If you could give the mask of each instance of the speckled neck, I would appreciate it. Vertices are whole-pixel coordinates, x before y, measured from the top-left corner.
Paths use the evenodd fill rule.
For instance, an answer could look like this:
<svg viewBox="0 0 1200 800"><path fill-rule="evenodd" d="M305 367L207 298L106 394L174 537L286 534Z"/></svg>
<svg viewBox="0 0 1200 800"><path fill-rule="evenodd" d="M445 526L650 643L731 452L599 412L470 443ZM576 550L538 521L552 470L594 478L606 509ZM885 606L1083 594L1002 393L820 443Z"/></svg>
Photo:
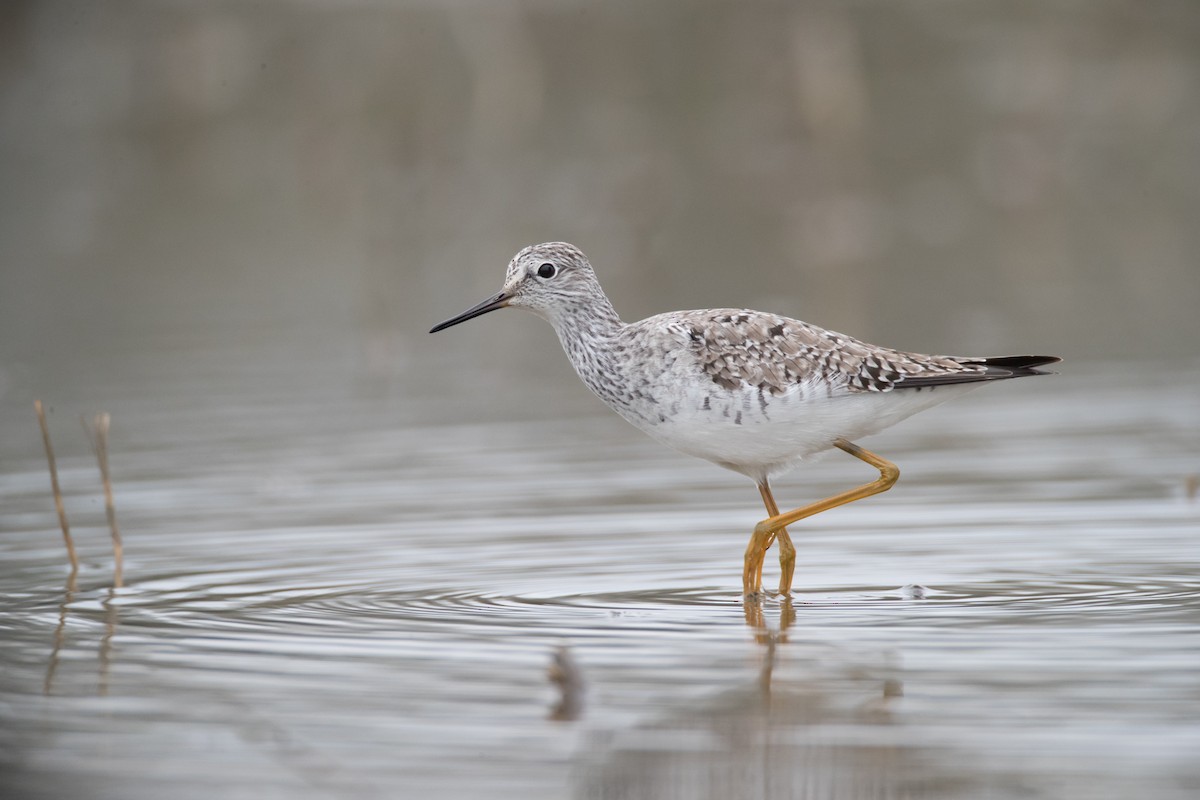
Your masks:
<svg viewBox="0 0 1200 800"><path fill-rule="evenodd" d="M611 404L621 397L624 382L615 357L614 342L625 326L607 297L598 291L594 295L563 305L548 319L554 328L570 361L583 382L602 399Z"/></svg>

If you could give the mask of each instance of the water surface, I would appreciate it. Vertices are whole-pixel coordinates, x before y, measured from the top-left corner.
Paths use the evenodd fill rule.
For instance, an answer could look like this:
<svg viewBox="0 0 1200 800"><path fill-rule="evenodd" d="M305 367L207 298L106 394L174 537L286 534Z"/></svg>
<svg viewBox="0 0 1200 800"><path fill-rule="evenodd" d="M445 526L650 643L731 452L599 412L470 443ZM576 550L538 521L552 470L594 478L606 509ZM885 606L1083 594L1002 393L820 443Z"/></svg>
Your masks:
<svg viewBox="0 0 1200 800"><path fill-rule="evenodd" d="M753 486L742 477L668 451L602 410L581 387L451 373L428 385L382 385L356 376L340 352L190 352L154 361L130 357L60 393L50 419L83 569L70 589L33 413L18 396L4 400L0 473L0 715L5 796L29 798L389 797L500 798L1192 798L1200 791L1200 503L1186 499L1186 476L1200 470L1200 368L1176 369L1166 384L1157 365L1071 365L1066 375L988 388L866 442L902 466L896 489L792 528L799 551L795 599L744 607L739 596L741 549L761 512ZM99 480L74 416L101 403L115 415L111 454L129 585L114 591ZM778 482L777 498L794 506L872 478L862 465L836 453ZM556 656L569 661L566 683L547 674Z"/></svg>

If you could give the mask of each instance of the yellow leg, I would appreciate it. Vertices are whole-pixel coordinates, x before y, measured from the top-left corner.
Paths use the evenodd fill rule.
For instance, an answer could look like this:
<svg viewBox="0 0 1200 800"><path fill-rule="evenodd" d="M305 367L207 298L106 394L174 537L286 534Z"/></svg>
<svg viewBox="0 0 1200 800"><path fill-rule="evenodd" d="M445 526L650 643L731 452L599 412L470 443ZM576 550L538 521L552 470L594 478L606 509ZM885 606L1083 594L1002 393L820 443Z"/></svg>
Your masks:
<svg viewBox="0 0 1200 800"><path fill-rule="evenodd" d="M774 533L767 529L761 528L761 524L755 530L751 537L745 552L744 559L743 586L745 597L751 597L757 594L761 586L761 577L762 565L766 551L774 537Z"/></svg>
<svg viewBox="0 0 1200 800"><path fill-rule="evenodd" d="M880 477L875 481L806 506L781 514L774 512L771 517L758 523L751 538L751 548L757 542L769 542L778 534L781 542L781 567L787 555L789 563L781 577L780 592L785 595L790 591L794 561L794 548L787 536L785 528L796 521L863 498L886 491L894 485L899 475L899 469L891 462L844 439L839 439L834 443L838 448L880 470ZM757 556L756 567L760 574L762 560L765 556L765 546ZM769 496L769 491L760 486L765 502ZM746 553L747 568L750 563L750 547ZM774 504L772 499L767 507L770 512ZM748 577L744 572L744 584L749 584Z"/></svg>
<svg viewBox="0 0 1200 800"><path fill-rule="evenodd" d="M780 593L786 593L790 587L794 571L796 550L785 527L780 529L776 533L779 543L779 557L781 570ZM780 512L771 492L768 483L764 480L758 487L769 517L778 517ZM765 555L759 564L759 574L761 578L762 561L766 560Z"/></svg>
<svg viewBox="0 0 1200 800"><path fill-rule="evenodd" d="M792 575L794 571L795 549L785 528L768 531L763 535L757 532L752 536L745 555L744 593L748 595L757 594L761 588L761 579L766 552L778 537L780 545L780 560L782 573L781 586L790 586ZM757 485L769 515L776 518L780 513L768 485L765 481Z"/></svg>

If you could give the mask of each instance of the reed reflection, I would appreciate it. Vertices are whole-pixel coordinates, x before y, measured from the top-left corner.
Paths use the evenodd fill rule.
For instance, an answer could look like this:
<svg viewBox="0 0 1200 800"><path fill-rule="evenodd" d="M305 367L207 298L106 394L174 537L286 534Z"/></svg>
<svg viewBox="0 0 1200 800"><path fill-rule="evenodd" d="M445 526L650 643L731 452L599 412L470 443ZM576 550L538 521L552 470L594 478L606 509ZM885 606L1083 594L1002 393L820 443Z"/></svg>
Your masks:
<svg viewBox="0 0 1200 800"><path fill-rule="evenodd" d="M548 671L548 677L558 690L559 695L547 718L556 721L574 721L579 719L583 712L584 690L585 685L582 672L568 647L562 645L552 654L552 661Z"/></svg>
<svg viewBox="0 0 1200 800"><path fill-rule="evenodd" d="M58 607L58 619L54 630L51 651L49 655L43 685L43 694L47 696L54 694L55 683L63 654L69 646L67 632L71 608L79 592L76 573L72 570L64 587L63 598ZM97 695L103 697L109 694L115 639L120 623L119 608L115 602L116 590L110 587L101 603L103 610L103 630L97 652Z"/></svg>
<svg viewBox="0 0 1200 800"><path fill-rule="evenodd" d="M77 570L71 569L64 588L63 601L59 604L58 619L53 636L53 646L48 660L46 672L43 684L43 694L47 696L51 694L62 650L66 640L66 624L70 605L77 590Z"/></svg>

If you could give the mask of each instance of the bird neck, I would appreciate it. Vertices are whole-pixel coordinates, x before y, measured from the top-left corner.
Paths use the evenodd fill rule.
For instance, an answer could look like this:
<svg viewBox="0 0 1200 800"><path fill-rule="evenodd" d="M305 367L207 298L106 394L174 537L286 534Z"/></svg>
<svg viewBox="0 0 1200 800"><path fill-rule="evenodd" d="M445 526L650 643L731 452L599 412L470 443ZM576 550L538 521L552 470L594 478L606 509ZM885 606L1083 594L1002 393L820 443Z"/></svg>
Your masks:
<svg viewBox="0 0 1200 800"><path fill-rule="evenodd" d="M614 344L619 333L626 327L606 297L600 296L579 304L562 308L560 313L549 318L571 363L582 380L595 392L607 400L613 387L608 385L617 379L618 369L614 357Z"/></svg>
<svg viewBox="0 0 1200 800"><path fill-rule="evenodd" d="M620 331L625 325L606 296L600 294L564 305L548 318L566 348L568 341L586 343L593 347L601 340L610 338Z"/></svg>

